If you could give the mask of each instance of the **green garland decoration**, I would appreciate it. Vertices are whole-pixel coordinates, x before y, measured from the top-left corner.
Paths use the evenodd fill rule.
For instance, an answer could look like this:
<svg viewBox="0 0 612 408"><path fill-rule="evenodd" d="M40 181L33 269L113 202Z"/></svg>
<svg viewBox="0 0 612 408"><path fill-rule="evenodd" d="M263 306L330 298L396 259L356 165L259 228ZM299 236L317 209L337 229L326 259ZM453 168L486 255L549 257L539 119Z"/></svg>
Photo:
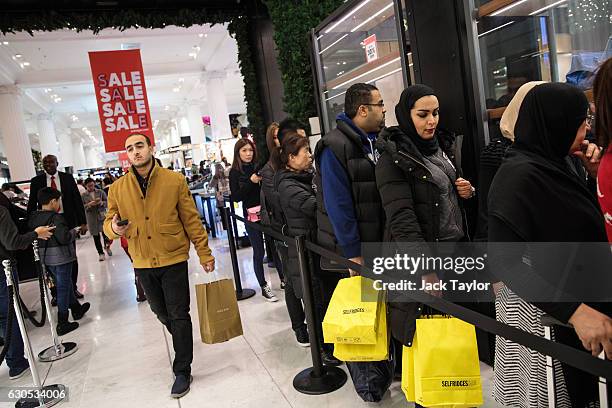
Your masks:
<svg viewBox="0 0 612 408"><path fill-rule="evenodd" d="M309 53L309 39L310 31L342 4L345 0L263 0L268 8L275 30L274 38L278 52L278 61L281 72L284 89L284 109L290 116L308 126L308 117L317 116L315 95Z"/></svg>
<svg viewBox="0 0 612 408"><path fill-rule="evenodd" d="M0 14L0 31L4 34L24 31L32 35L36 31L52 31L70 29L77 31L91 30L96 34L107 27L122 31L132 28L163 28L170 25L185 27L202 24L215 24L227 22L245 11L244 10L234 9L208 11L204 9L183 9L155 10L157 9L133 9L111 10L77 11L35 10L27 12L7 12Z"/></svg>
<svg viewBox="0 0 612 408"><path fill-rule="evenodd" d="M238 58L240 70L244 81L244 99L247 109L247 114L250 130L253 135L257 149L259 165L262 165L267 162L269 155L266 142L266 125L264 124L259 85L254 63L249 33L250 18L245 16L241 16L233 19L228 26L229 33L236 39L238 47Z"/></svg>

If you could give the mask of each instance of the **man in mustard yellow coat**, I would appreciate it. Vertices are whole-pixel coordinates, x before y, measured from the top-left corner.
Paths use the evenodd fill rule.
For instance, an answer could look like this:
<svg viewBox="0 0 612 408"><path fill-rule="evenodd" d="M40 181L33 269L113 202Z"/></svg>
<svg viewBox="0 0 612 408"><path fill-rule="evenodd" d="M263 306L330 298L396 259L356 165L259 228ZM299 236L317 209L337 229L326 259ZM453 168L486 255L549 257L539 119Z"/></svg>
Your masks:
<svg viewBox="0 0 612 408"><path fill-rule="evenodd" d="M189 391L192 379L191 364L193 357L192 323L189 313L190 297L187 261L189 257L190 240L194 245L205 272L213 272L215 261L208 244L208 238L183 175L157 165L149 137L141 134L133 134L126 139L125 147L132 166L127 174L111 185L108 197L108 210L104 224L104 232L110 239L117 239L123 236L127 237L129 250L135 271L144 289L152 310L171 333L176 356L173 365L175 379L171 392L171 397L180 398Z"/></svg>

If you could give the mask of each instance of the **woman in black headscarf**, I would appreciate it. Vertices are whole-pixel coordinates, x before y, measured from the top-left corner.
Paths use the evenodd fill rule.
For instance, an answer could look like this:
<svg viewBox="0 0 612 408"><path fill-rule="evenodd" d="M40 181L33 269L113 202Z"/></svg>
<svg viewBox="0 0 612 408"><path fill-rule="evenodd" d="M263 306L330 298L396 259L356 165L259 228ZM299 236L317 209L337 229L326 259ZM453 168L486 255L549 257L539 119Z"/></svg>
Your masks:
<svg viewBox="0 0 612 408"><path fill-rule="evenodd" d="M564 84L552 83L536 86L527 94L521 106L515 129L515 141L493 181L489 195L489 232L491 269L516 294L562 322L573 324L573 329L555 327L556 340L578 348L582 346L597 356L604 348L609 360L612 356L612 324L610 304L542 302L549 293L561 293L579 298L576 287L585 282L591 284L594 290L598 285L595 274L590 277L588 268L577 274L572 267L573 262L564 251L565 245L547 246L547 253L540 252L537 246L526 244L530 242L559 243L603 243L607 241L603 220L596 199L568 164L566 156L579 149L586 134L588 103L583 93L574 87ZM572 407L583 407L597 400L596 379L570 366L562 365ZM562 263L555 277L540 267L543 260ZM605 248L597 254L602 257L597 262L609 262L610 250ZM576 259L588 257L579 252ZM598 244L590 244L587 248L598 248ZM561 276L562 270L569 271L569 275ZM505 246L494 244L503 241Z"/></svg>
<svg viewBox="0 0 612 408"><path fill-rule="evenodd" d="M455 242L466 239L467 234L461 201L473 197L474 191L469 181L461 178L461 170L454 159L459 155L454 135L437 130L439 118L439 102L432 89L423 85L413 85L404 90L395 111L399 126L386 128L379 135L376 146L381 155L376 166L376 179L386 217L384 240L388 242ZM390 303L390 324L393 336L407 347L411 345L415 327L415 320L420 313L419 305L412 303ZM423 280L432 283L438 281L436 273L423 276Z"/></svg>

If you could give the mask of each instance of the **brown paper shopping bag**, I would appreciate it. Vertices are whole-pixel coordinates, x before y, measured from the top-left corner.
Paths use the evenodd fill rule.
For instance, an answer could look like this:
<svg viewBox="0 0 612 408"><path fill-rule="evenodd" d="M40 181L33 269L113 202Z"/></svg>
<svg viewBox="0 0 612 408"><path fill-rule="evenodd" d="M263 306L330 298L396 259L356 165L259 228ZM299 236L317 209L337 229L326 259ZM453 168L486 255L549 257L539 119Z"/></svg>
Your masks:
<svg viewBox="0 0 612 408"><path fill-rule="evenodd" d="M199 284L196 285L196 294L200 327L201 340L205 343L212 344L223 342L243 334L240 315L233 283L232 279L222 279L214 282Z"/></svg>

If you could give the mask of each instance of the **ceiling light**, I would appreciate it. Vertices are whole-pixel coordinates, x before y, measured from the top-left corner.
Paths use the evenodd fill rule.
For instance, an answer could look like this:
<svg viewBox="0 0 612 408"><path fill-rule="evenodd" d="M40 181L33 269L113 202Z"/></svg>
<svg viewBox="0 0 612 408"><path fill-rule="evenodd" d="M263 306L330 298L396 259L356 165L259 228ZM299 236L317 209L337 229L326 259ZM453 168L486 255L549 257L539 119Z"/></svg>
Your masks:
<svg viewBox="0 0 612 408"><path fill-rule="evenodd" d="M515 22L514 20L489 30L483 33L478 35L478 38L480 38L491 33L500 29L508 26L514 23Z"/></svg>
<svg viewBox="0 0 612 408"><path fill-rule="evenodd" d="M189 57L191 57L195 59L197 57L197 53L193 52L191 52L187 55L189 55Z"/></svg>
<svg viewBox="0 0 612 408"><path fill-rule="evenodd" d="M173 92L180 92L180 88L178 87L174 87L173 90Z"/></svg>
<svg viewBox="0 0 612 408"><path fill-rule="evenodd" d="M541 8L530 13L529 14L530 16L538 14L544 11L559 5L566 2L568 0L561 0L556 2Z"/></svg>
<svg viewBox="0 0 612 408"><path fill-rule="evenodd" d="M180 78L178 79L179 83L183 83L184 82L184 78Z"/></svg>
<svg viewBox="0 0 612 408"><path fill-rule="evenodd" d="M383 64L379 66L350 79L332 88L334 90L335 90L342 87L363 77L371 73L391 64L399 61L401 57L398 57L394 59Z"/></svg>
<svg viewBox="0 0 612 408"><path fill-rule="evenodd" d="M58 97L59 98L55 98L54 101L56 103L58 103L62 101L62 98Z"/></svg>
<svg viewBox="0 0 612 408"><path fill-rule="evenodd" d="M52 89L51 88L47 88L43 91L46 93L48 93L52 91Z"/></svg>
<svg viewBox="0 0 612 408"><path fill-rule="evenodd" d="M202 33L198 34L199 39L200 38L203 38L205 36L203 35L205 34Z"/></svg>
<svg viewBox="0 0 612 408"><path fill-rule="evenodd" d="M2 44L5 45L9 45L9 42L7 41L3 41Z"/></svg>
<svg viewBox="0 0 612 408"><path fill-rule="evenodd" d="M321 54L326 51L330 48L332 47L348 36L348 34L344 34L344 35L334 42L319 52L319 54Z"/></svg>
<svg viewBox="0 0 612 408"><path fill-rule="evenodd" d="M30 63L26 61L24 61L23 64L23 66L30 66Z"/></svg>
<svg viewBox="0 0 612 408"><path fill-rule="evenodd" d="M495 11L488 16L495 16L505 12L529 0L520 0L507 6L501 8Z"/></svg>
<svg viewBox="0 0 612 408"><path fill-rule="evenodd" d="M341 19L326 30L325 31L326 34L330 32L334 29L344 21L368 3L370 2L370 0L366 0L360 4L356 7L349 13L343 17Z"/></svg>
<svg viewBox="0 0 612 408"><path fill-rule="evenodd" d="M14 54L15 58L22 58L22 54L15 54L15 56Z"/></svg>
<svg viewBox="0 0 612 408"><path fill-rule="evenodd" d="M386 10L393 6L393 3L389 3L389 4L368 18L358 25L352 29L351 28L351 32L355 32L356 31L361 27L369 22L381 14Z"/></svg>

